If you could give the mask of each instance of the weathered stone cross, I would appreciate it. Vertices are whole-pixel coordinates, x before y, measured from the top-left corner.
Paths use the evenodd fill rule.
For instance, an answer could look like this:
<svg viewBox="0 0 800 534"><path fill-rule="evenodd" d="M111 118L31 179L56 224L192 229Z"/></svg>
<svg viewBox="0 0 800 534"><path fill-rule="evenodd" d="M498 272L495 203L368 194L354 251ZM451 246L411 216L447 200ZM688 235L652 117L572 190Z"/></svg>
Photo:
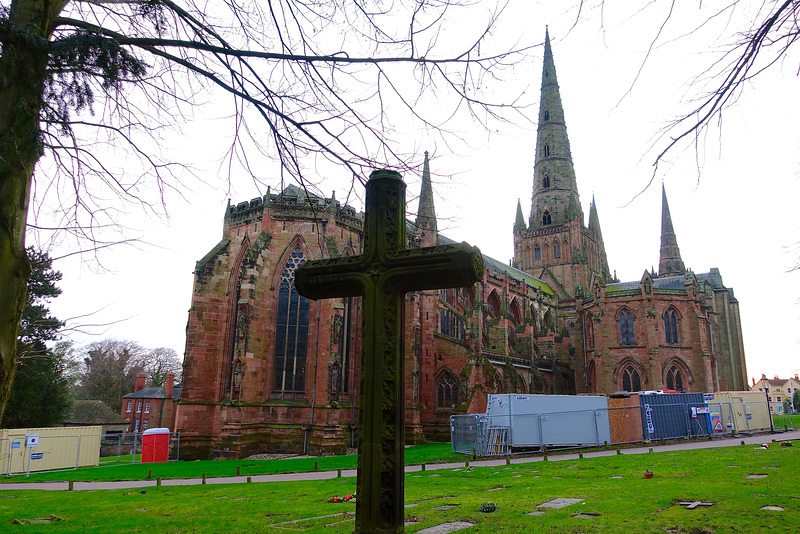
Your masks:
<svg viewBox="0 0 800 534"><path fill-rule="evenodd" d="M363 255L355 257L344 257L306 262L296 273L296 288L301 295L313 299L363 295L362 315L363 335L361 358L360 402L359 419L361 435L358 451L356 534L395 533L404 531L404 374L403 350L404 297L408 291L471 286L482 277L483 261L479 250L465 243L406 250L405 185L399 173L380 169L372 173L366 187Z"/></svg>

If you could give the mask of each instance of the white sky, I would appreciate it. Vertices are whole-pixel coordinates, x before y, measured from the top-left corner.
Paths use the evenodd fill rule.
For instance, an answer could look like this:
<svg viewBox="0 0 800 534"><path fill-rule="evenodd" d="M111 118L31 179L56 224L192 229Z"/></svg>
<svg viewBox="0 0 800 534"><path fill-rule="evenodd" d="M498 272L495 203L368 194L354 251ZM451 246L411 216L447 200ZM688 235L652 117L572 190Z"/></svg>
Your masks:
<svg viewBox="0 0 800 534"><path fill-rule="evenodd" d="M541 42L548 23L584 214L595 195L610 266L622 281L639 280L644 270L658 265L661 212L661 180L665 184L678 243L686 266L700 273L719 266L725 285L733 288L740 305L749 376L788 376L798 372L800 294L799 273L786 273L800 258L797 200L800 196L799 114L794 96L799 93L796 57L780 63L750 84L736 105L725 113L721 130L709 130L700 149L699 165L692 149L672 153L651 187L637 197L652 175L652 140L661 125L687 108L683 102L698 92L688 84L712 63L711 49L725 43L730 31L719 25L672 41L695 26L705 12L692 5L687 13L676 13L664 32L663 45L652 52L637 80L637 72L660 21L659 4L640 15L614 12L612 3L605 7L603 32L598 11L585 11L581 22L573 28L574 12L524 1L510 7L499 33L528 42ZM183 200L171 194L168 220L144 218L134 206L125 220L130 237L140 237L145 244L116 247L100 254L102 268L73 256L55 263L63 273L62 294L50 307L61 319L97 312L75 323L115 323L108 327L91 329L96 335L72 334L79 345L109 337L134 340L149 348L164 346L183 354L195 263L219 241L228 197L235 203L262 195L247 175L234 176L229 192L224 170L218 169L219 146L214 123L198 121L185 127L176 157L192 163L206 184L193 184ZM486 254L506 263L513 255L512 229L518 197L527 219L530 209L536 124L523 125L493 125L491 133L467 124L462 130L470 146L444 146L421 132L409 132L409 150L431 150L439 228L449 237L476 245ZM532 105L526 115L537 118L543 48L537 48L529 62L516 68L515 79L497 90L527 86ZM321 183L323 193L342 199L347 185L331 180ZM419 193L419 176L406 176L411 200ZM54 257L69 251L55 249ZM417 210L413 199L408 211Z"/></svg>

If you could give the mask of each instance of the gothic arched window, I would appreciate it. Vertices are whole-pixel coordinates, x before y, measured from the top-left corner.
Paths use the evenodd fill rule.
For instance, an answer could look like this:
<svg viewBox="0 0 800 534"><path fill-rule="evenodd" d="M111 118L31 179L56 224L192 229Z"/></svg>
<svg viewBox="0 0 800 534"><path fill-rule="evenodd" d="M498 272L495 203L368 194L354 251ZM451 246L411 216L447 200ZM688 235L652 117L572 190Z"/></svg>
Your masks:
<svg viewBox="0 0 800 534"><path fill-rule="evenodd" d="M561 258L561 249L560 245L558 241L555 241L553 245L553 256L556 260L557 259Z"/></svg>
<svg viewBox="0 0 800 534"><path fill-rule="evenodd" d="M620 335L620 345L634 345L634 329L633 314L628 310L626 309L621 311L619 315Z"/></svg>
<svg viewBox="0 0 800 534"><path fill-rule="evenodd" d="M664 315L664 323L665 339L667 344L676 344L680 341L678 338L677 317L676 311L672 309L668 309Z"/></svg>
<svg viewBox="0 0 800 534"><path fill-rule="evenodd" d="M445 370L440 373L436 386L437 390L437 408L442 409L455 409L458 405L458 385L453 375L449 372Z"/></svg>
<svg viewBox="0 0 800 534"><path fill-rule="evenodd" d="M673 365L667 372L666 379L666 388L679 391L683 391L683 378L681 372L677 366Z"/></svg>
<svg viewBox="0 0 800 534"><path fill-rule="evenodd" d="M549 188L550 186L550 179L549 174L545 173L543 176L542 181L543 188Z"/></svg>
<svg viewBox="0 0 800 534"><path fill-rule="evenodd" d="M544 119L545 121L549 121L549 110L545 110L544 113Z"/></svg>
<svg viewBox="0 0 800 534"><path fill-rule="evenodd" d="M552 219L549 210L545 210L543 214L543 216L542 221L543 225L547 225L551 224Z"/></svg>
<svg viewBox="0 0 800 534"><path fill-rule="evenodd" d="M622 373L622 390L629 392L634 392L641 391L641 378L637 369L634 366L630 365L624 369Z"/></svg>
<svg viewBox="0 0 800 534"><path fill-rule="evenodd" d="M550 155L550 151L549 144L545 143L544 148L544 156L547 157Z"/></svg>
<svg viewBox="0 0 800 534"><path fill-rule="evenodd" d="M540 261L542 258L541 250L537 243L534 249L534 258L536 261Z"/></svg>
<svg viewBox="0 0 800 534"><path fill-rule="evenodd" d="M299 295L295 287L295 270L306 261L299 247L294 249L286 263L281 278L278 299L275 341L273 384L273 393L283 398L288 395L302 396L305 390L305 379L309 313L309 300Z"/></svg>

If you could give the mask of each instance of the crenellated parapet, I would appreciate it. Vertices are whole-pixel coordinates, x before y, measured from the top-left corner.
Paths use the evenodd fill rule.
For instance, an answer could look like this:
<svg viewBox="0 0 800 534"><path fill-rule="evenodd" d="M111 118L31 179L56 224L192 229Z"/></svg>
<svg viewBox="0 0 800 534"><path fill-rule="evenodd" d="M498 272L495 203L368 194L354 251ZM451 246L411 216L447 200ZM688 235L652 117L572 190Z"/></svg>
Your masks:
<svg viewBox="0 0 800 534"><path fill-rule="evenodd" d="M248 224L259 220L266 214L275 219L307 220L325 222L335 221L337 225L356 232L361 232L363 228L363 215L351 206L342 204L336 200L334 195L330 198L319 197L291 184L279 194L273 194L268 191L264 197L259 197L233 205L229 202L225 215L224 223L226 228L232 228Z"/></svg>

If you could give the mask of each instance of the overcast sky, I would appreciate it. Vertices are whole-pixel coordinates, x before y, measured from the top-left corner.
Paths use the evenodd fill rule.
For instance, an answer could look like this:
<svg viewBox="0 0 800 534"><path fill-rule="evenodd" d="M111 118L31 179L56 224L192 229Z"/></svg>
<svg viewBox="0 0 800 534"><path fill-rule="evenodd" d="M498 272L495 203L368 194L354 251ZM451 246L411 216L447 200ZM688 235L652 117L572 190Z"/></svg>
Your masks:
<svg viewBox="0 0 800 534"><path fill-rule="evenodd" d="M716 266L740 303L748 373L750 377L795 375L798 371L800 288L797 273L787 273L800 259L798 212L800 167L797 56L780 63L749 84L737 103L724 114L720 129L712 129L701 139L697 153L690 148L671 153L651 184L654 136L668 120L688 109L688 101L699 93L691 81L705 72L743 14L735 13L728 24L685 35L706 14L694 5L675 15L647 60L642 61L665 13L658 4L642 14L616 13L610 3L600 25L600 12L587 10L575 26L575 12L522 1L509 9L501 31L522 41L541 43L548 23L583 211L588 216L592 195L596 201L610 267L622 281L639 280L645 270L658 266L661 211L661 183L665 184L678 243L686 266L699 273ZM54 265L63 272L62 293L50 306L60 319L94 313L78 323L114 323L90 329L95 335L71 334L78 345L110 337L137 341L145 347L171 347L183 355L195 264L220 240L227 199L235 203L263 195L249 176L237 175L229 186L213 149L225 144L214 136L214 122L197 119L180 143L181 157L190 159L205 183L192 182L182 198L168 193L169 219L147 218L131 207L126 236L142 238L140 244L115 247L100 254L101 265L71 255ZM468 144L447 146L423 131L409 132L409 150L431 151L435 198L440 231L454 239L468 241L490 256L507 263L513 255L512 227L518 198L527 219L530 209L536 126L519 121L485 130L465 123L462 133ZM499 90L525 88L531 105L526 115L537 117L543 48L538 47ZM409 190L409 211L415 211L420 176L405 175ZM347 184L330 180L320 184L326 196L337 189L337 200L344 198ZM54 257L70 251L53 249ZM281 184L275 175L273 193Z"/></svg>

